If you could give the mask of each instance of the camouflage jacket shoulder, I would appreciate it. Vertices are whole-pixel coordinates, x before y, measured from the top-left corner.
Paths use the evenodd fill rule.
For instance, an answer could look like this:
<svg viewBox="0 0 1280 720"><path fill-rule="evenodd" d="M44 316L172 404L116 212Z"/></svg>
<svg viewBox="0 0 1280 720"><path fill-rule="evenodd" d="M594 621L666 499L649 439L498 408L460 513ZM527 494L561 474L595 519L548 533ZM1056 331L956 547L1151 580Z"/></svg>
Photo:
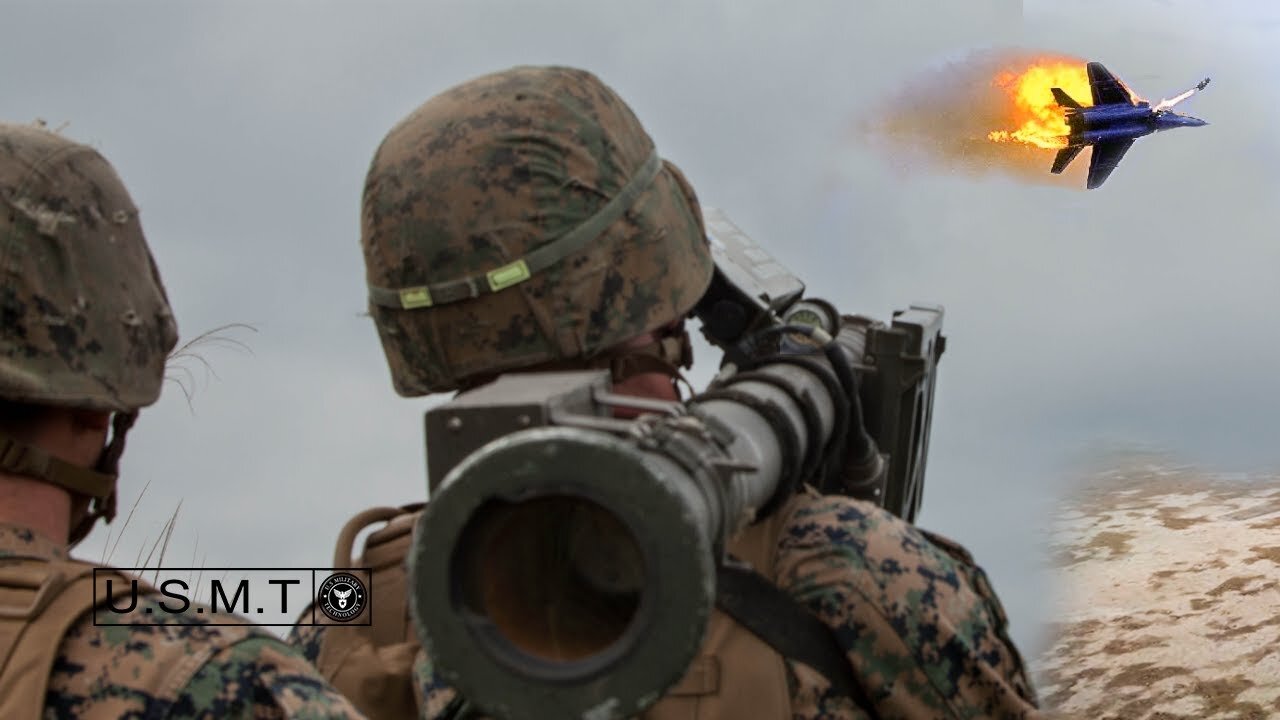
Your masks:
<svg viewBox="0 0 1280 720"><path fill-rule="evenodd" d="M1020 654L1008 636L1006 615L986 576L966 550L951 541L918 528L872 504L839 496L822 496L809 491L788 520L780 540L774 581L830 625L882 718L942 719L983 717L1013 720L1039 717L1036 698ZM819 687L798 697L797 717L846 717L829 713L842 700L829 697Z"/></svg>
<svg viewBox="0 0 1280 720"><path fill-rule="evenodd" d="M159 625L95 626L87 617L65 636L46 696L46 714L61 717L228 718L357 718L364 717L321 677L301 655L280 640L252 627L212 625L184 614ZM155 606L157 597L139 597L140 607ZM164 676L157 692L152 689L155 675Z"/></svg>
<svg viewBox="0 0 1280 720"><path fill-rule="evenodd" d="M136 611L117 616L126 624L96 626L92 612L80 617L62 638L49 679L44 708L44 717L109 718L296 718L300 720L363 717L348 701L333 689L297 651L255 626L212 625L191 606L188 613L172 614L159 605L161 595L138 594ZM0 525L0 559L26 558L34 560L66 559L64 550L26 529Z"/></svg>

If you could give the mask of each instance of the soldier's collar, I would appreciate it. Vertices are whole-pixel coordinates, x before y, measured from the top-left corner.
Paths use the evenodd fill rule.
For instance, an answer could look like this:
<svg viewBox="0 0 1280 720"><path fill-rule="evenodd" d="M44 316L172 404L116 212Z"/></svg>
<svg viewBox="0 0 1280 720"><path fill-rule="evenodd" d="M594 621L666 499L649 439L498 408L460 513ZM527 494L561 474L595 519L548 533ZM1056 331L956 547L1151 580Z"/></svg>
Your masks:
<svg viewBox="0 0 1280 720"><path fill-rule="evenodd" d="M17 558L30 558L44 560L67 559L66 545L61 545L41 534L22 526L0 523L0 559Z"/></svg>

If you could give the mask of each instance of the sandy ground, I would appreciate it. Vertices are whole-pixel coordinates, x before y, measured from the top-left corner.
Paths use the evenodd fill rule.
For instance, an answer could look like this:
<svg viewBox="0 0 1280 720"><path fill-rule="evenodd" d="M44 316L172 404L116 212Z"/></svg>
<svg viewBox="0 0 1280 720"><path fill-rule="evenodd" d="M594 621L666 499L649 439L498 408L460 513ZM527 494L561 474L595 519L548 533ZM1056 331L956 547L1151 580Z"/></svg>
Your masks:
<svg viewBox="0 0 1280 720"><path fill-rule="evenodd" d="M1041 698L1062 717L1131 720L1280 718L1280 478L1214 478L1186 468L1144 461L1097 474L1057 516L1051 537L1060 587L1052 601L1062 622L1055 629L1056 642L1036 663Z"/></svg>

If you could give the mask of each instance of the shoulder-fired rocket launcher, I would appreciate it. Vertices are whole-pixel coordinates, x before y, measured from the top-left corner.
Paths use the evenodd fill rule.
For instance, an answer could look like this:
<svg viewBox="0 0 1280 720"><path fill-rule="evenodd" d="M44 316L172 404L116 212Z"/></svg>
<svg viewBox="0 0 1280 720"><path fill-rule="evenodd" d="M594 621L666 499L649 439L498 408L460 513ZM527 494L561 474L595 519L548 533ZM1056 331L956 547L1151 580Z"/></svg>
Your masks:
<svg viewBox="0 0 1280 720"><path fill-rule="evenodd" d="M426 413L430 502L418 524L411 556L411 609L422 641L440 675L474 705L497 718L622 718L638 714L678 681L697 652L716 598L716 574L727 540L805 481L876 502L910 520L919 507L937 361L943 351L942 308L916 307L896 313L891 324L839 315L829 303L803 299L803 285L714 210L706 217L717 262L716 280L696 311L707 337L725 351L725 364L707 392L682 404L612 394L607 371L505 375ZM633 421L613 417L619 406L649 412Z"/></svg>

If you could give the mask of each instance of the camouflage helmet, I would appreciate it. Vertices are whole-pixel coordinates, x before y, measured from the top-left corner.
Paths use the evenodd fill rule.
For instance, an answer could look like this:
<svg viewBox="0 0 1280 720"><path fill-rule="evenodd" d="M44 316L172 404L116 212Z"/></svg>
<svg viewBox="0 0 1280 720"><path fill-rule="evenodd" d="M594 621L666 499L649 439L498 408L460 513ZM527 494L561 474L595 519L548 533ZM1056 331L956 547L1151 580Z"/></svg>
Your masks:
<svg viewBox="0 0 1280 720"><path fill-rule="evenodd" d="M713 268L696 196L678 168L658 156L654 144L626 103L590 72L564 67L519 67L467 81L428 100L390 131L373 157L363 194L362 239L373 316L398 394L406 397L457 389L503 371L598 357L625 341L669 325L686 315L707 289Z"/></svg>
<svg viewBox="0 0 1280 720"><path fill-rule="evenodd" d="M34 126L0 124L0 316L0 398L15 402L127 412L154 403L159 396L166 358L178 338L176 325L132 201L112 166L95 150Z"/></svg>
<svg viewBox="0 0 1280 720"><path fill-rule="evenodd" d="M34 126L0 124L0 329L0 400L20 406L58 406L115 412L110 441L93 469L76 466L9 434L0 432L0 470L43 480L74 492L71 544L86 536L99 516L110 522L115 512L117 466L127 432L141 407L155 403L160 393L166 359L177 340L176 323L140 225L137 210L112 166L95 150Z"/></svg>

